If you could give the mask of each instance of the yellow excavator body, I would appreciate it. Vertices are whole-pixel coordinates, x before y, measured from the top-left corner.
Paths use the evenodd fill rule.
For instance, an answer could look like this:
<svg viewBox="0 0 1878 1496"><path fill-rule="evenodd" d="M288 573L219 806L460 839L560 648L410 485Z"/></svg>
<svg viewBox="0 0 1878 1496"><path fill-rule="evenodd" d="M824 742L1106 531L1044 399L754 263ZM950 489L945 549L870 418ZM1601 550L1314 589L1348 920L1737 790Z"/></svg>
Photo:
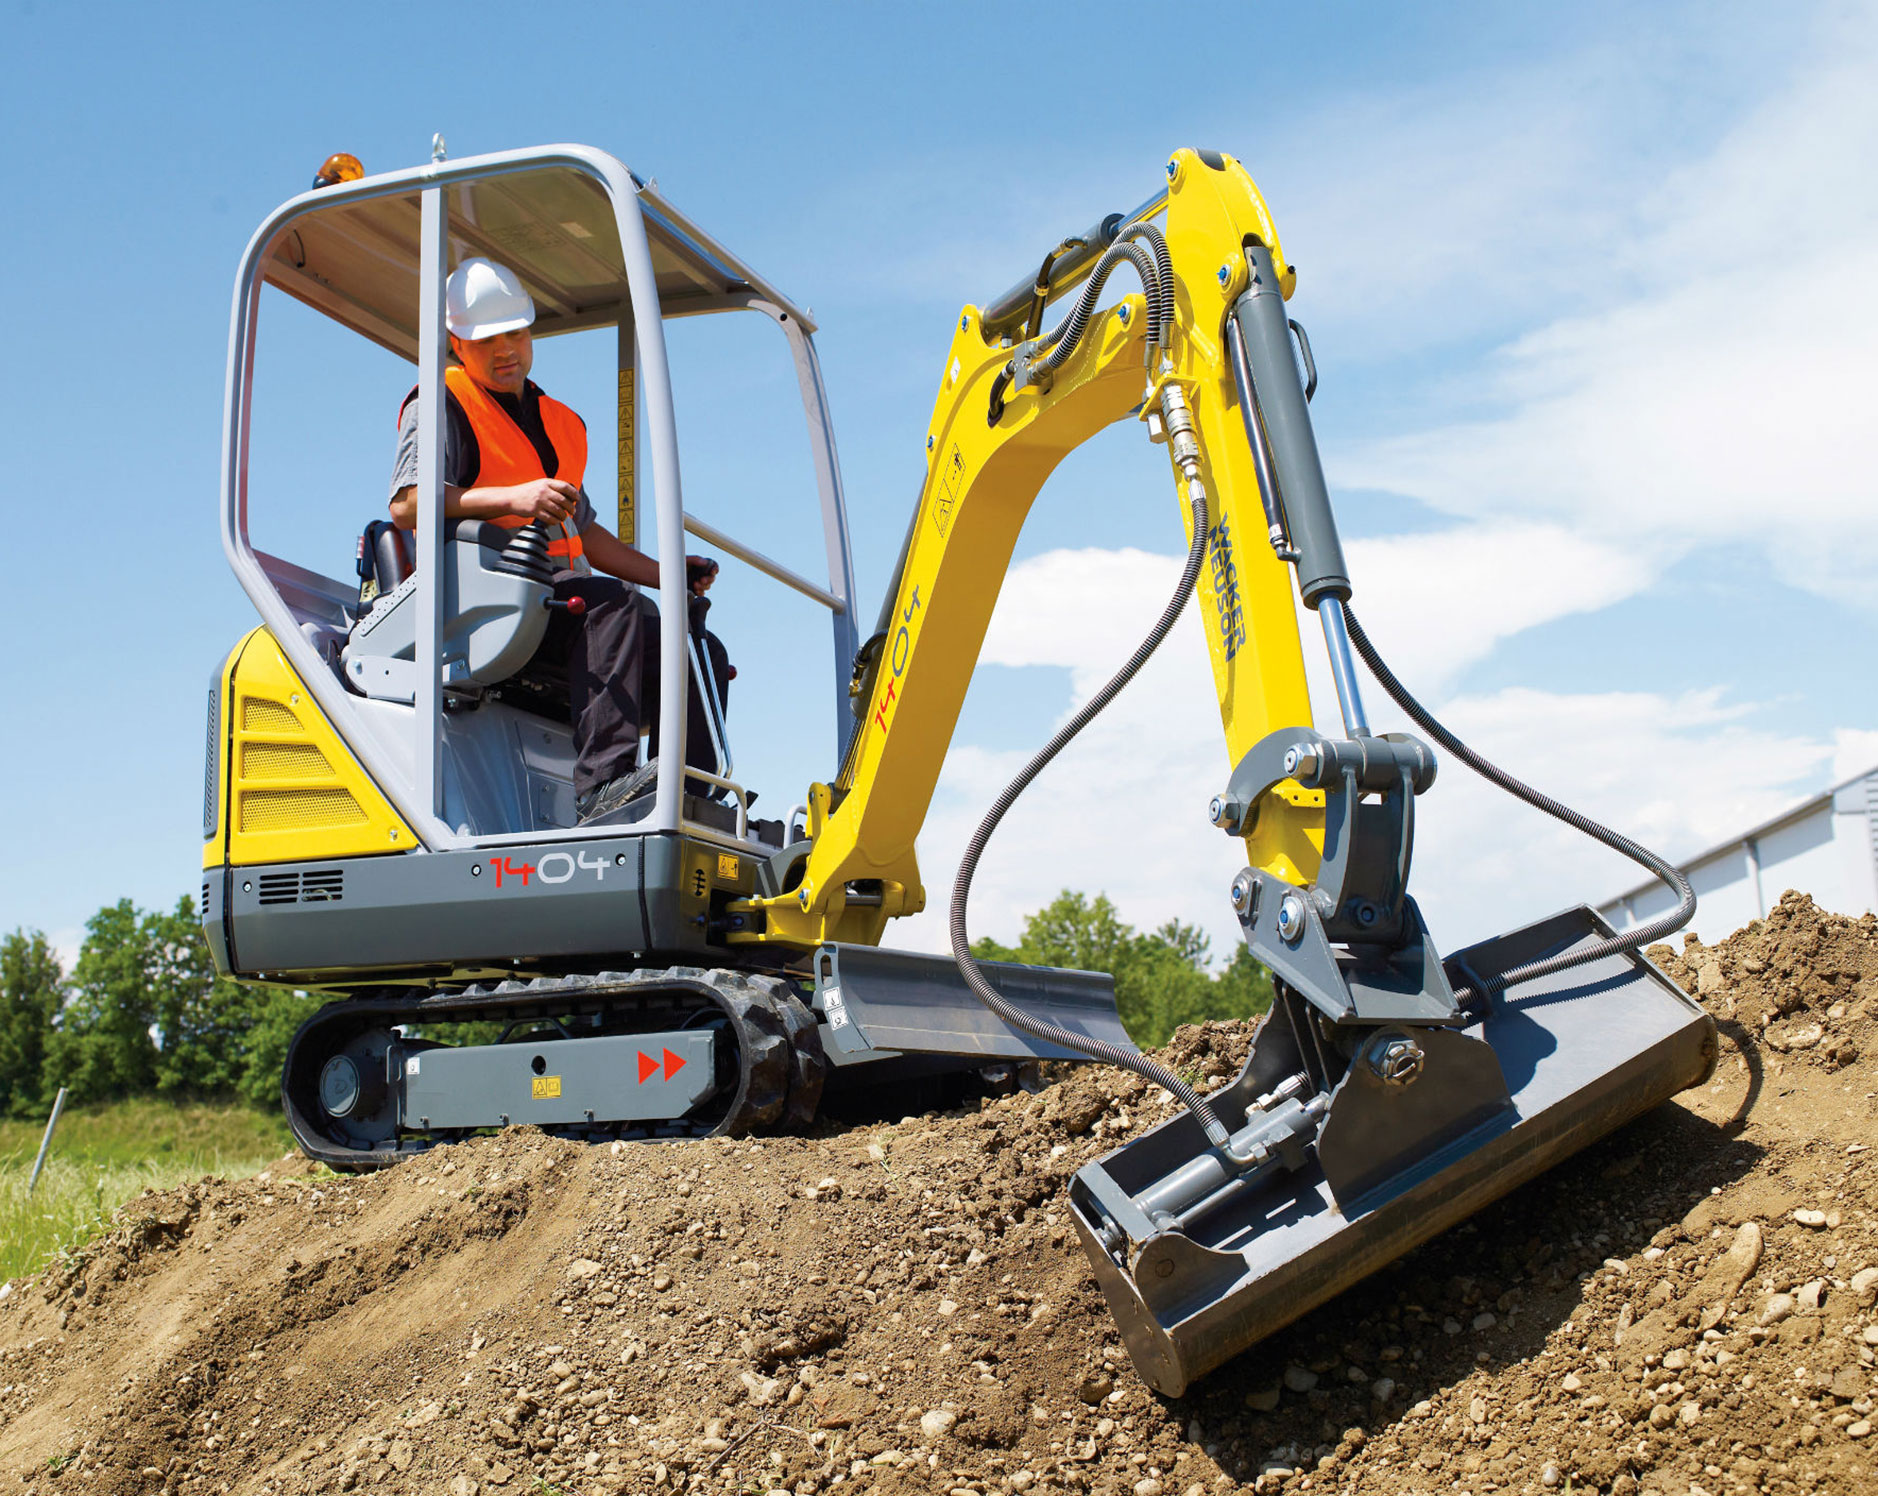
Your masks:
<svg viewBox="0 0 1878 1496"><path fill-rule="evenodd" d="M1707 1072L1716 1054L1713 1022L1637 951L1694 912L1687 880L1649 851L1546 800L1461 745L1395 678L1359 624L1308 410L1318 380L1308 338L1289 310L1299 282L1262 193L1231 154L1178 149L1149 201L1051 248L1034 276L955 317L925 438L925 477L873 631L861 638L832 425L808 315L611 155L564 144L365 176L355 161L278 208L254 235L238 274L223 452L222 543L262 622L224 660L211 687L203 929L223 971L329 993L289 1048L281 1094L300 1147L336 1169L379 1168L480 1129L530 1123L583 1139L673 1140L807 1124L838 1091L909 1102L1020 1084L1039 1060L1099 1060L1144 1074L1181 1102L1172 1118L1078 1172L1067 1193L1074 1226L1142 1377L1166 1394ZM1240 1075L1205 1095L1136 1047L1122 1027L1110 976L977 961L965 927L971 875L999 818L1047 761L1140 669L1196 593L1224 742L1208 818L1245 856L1226 896L1252 956L1272 972L1276 997ZM662 755L641 799L582 819L573 791L581 730L567 682L538 656L556 583L544 535L452 516L445 479L444 282L451 257L501 250L532 299L534 336L616 329L620 538L658 541ZM927 907L916 847L1015 547L1034 498L1066 455L1115 426L1165 447L1187 550L1179 588L1144 644L1013 782L971 840L951 892L951 958L881 948L892 921ZM379 519L360 538L357 587L258 551L248 539L248 452L258 299L267 284L416 366L419 396L411 552ZM1355 670L1358 656L1412 724L1447 755L1652 868L1680 894L1675 913L1620 934L1582 908L1444 955L1408 890L1417 804L1437 778L1431 741L1370 728ZM768 317L787 343L807 411L829 561L827 583L801 576L683 507L664 320L736 312ZM795 818L760 822L733 771L719 683L687 595L687 534L828 609L838 682L835 750ZM1321 626L1342 721L1313 723L1299 611ZM692 691L711 707L712 770L683 751Z"/></svg>

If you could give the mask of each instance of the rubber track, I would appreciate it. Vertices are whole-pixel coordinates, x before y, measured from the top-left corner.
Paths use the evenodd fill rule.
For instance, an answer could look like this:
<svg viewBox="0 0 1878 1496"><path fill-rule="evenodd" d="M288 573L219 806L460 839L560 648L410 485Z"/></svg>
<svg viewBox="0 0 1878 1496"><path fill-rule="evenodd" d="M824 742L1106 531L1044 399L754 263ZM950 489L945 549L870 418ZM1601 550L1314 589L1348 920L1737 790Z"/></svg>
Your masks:
<svg viewBox="0 0 1878 1496"><path fill-rule="evenodd" d="M471 986L459 993L354 998L325 1006L304 1023L290 1046L281 1089L289 1127L303 1153L334 1168L355 1171L388 1167L459 1136L400 1132L396 1148L353 1148L325 1135L294 1095L314 1095L318 1069L340 1044L302 1048L321 1029L348 1036L369 1028L559 1015L602 1007L632 1007L632 999L694 998L700 1006L714 1005L728 1016L741 1046L738 1086L724 1115L709 1125L678 1119L547 1128L549 1132L603 1142L616 1138L651 1141L746 1134L782 1125L805 1126L816 1114L827 1066L816 1020L785 980L755 973L692 966L620 973L608 972Z"/></svg>

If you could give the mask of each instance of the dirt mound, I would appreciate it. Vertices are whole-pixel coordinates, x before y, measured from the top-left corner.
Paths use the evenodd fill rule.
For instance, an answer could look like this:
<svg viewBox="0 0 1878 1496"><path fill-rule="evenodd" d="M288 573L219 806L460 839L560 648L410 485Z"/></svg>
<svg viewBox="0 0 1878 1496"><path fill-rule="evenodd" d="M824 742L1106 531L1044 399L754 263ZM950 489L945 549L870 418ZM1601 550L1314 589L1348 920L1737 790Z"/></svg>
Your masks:
<svg viewBox="0 0 1878 1496"><path fill-rule="evenodd" d="M212 1181L135 1202L82 1258L12 1287L0 1304L0 1485L24 1492L168 1493L386 1491L502 1496L530 1493L1098 1493L1103 1496L1224 1496L1232 1491L1870 1492L1878 1252L1869 1149L1878 1144L1869 1026L1878 991L1878 922L1836 919L1791 895L1769 919L1720 945L1658 955L1714 1008L1728 1035L1717 1076L1348 1293L1171 1402L1134 1377L1066 1220L1062 1186L1080 1164L1166 1115L1165 1100L1133 1077L1092 1070L966 1111L792 1138L589 1149L520 1130L451 1147L371 1179L337 1179L290 1160L247 1182ZM1166 1057L1208 1083L1234 1072L1248 1040L1240 1025L1210 1024L1178 1034Z"/></svg>
<svg viewBox="0 0 1878 1496"><path fill-rule="evenodd" d="M1669 958L1671 973L1689 991L1700 996L1721 1021L1733 1020L1754 1033L1763 1047L1830 1071L1849 1065L1870 1049L1869 983L1878 976L1878 943L1860 936L1864 924L1820 912L1806 895L1789 892L1767 917L1713 948L1690 937L1680 958Z"/></svg>

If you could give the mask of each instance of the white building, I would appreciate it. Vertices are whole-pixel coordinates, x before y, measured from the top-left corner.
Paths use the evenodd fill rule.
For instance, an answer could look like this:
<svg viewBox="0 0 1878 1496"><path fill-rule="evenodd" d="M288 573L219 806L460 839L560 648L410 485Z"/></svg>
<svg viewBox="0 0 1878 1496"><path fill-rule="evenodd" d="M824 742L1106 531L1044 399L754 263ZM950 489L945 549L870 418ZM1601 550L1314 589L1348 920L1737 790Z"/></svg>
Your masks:
<svg viewBox="0 0 1878 1496"><path fill-rule="evenodd" d="M1810 894L1822 909L1854 916L1878 909L1878 768L1848 779L1734 838L1680 864L1697 894L1698 908L1690 927L1705 943L1717 943L1766 911L1790 888ZM1620 931L1669 910L1675 902L1670 889L1653 879L1599 905L1599 912Z"/></svg>

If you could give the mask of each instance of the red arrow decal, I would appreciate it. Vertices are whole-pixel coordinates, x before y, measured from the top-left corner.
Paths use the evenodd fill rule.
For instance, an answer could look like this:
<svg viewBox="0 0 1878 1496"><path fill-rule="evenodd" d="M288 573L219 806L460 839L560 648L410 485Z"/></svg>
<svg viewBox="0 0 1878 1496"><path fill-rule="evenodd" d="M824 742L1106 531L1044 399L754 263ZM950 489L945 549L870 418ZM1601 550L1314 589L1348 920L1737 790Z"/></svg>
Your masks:
<svg viewBox="0 0 1878 1496"><path fill-rule="evenodd" d="M681 1068L687 1063L685 1058L676 1054L668 1048L663 1050L664 1078L668 1080Z"/></svg>
<svg viewBox="0 0 1878 1496"><path fill-rule="evenodd" d="M659 1061L641 1051L638 1055L638 1081L642 1084L659 1070Z"/></svg>

